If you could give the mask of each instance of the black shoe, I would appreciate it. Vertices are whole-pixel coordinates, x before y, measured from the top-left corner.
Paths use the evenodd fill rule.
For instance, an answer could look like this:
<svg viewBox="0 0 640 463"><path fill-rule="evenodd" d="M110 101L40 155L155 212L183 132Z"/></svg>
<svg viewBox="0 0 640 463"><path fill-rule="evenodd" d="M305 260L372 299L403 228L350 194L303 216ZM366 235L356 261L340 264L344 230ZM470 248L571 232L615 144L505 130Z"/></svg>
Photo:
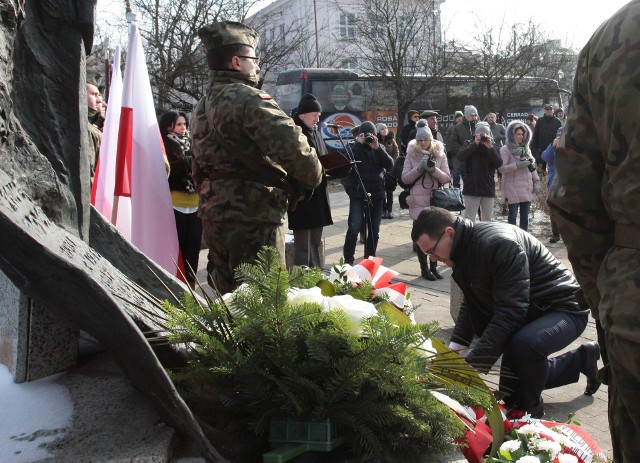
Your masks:
<svg viewBox="0 0 640 463"><path fill-rule="evenodd" d="M517 406L507 407L506 411L506 415L509 420L517 420L528 414L533 418L539 419L545 416L544 406L544 402L541 396L538 404L527 409L518 408Z"/></svg>
<svg viewBox="0 0 640 463"><path fill-rule="evenodd" d="M438 279L437 278L429 269L425 268L423 270L422 268L421 276L426 279L430 281L435 281Z"/></svg>
<svg viewBox="0 0 640 463"><path fill-rule="evenodd" d="M584 343L580 348L583 356L582 365L580 372L587 377L587 385L584 392L585 395L590 396L594 394L600 387L601 383L597 378L598 369L597 362L600 356L600 348L597 342Z"/></svg>
<svg viewBox="0 0 640 463"><path fill-rule="evenodd" d="M430 271L436 278L437 279L443 279L443 277L437 270L437 262L431 262L430 265Z"/></svg>
<svg viewBox="0 0 640 463"><path fill-rule="evenodd" d="M549 239L549 243L557 243L559 240L560 239L559 236L553 236Z"/></svg>
<svg viewBox="0 0 640 463"><path fill-rule="evenodd" d="M361 236L359 239L359 243L361 244L365 244L365 241L363 237Z"/></svg>
<svg viewBox="0 0 640 463"><path fill-rule="evenodd" d="M393 219L394 217L391 211L387 213L387 219Z"/></svg>

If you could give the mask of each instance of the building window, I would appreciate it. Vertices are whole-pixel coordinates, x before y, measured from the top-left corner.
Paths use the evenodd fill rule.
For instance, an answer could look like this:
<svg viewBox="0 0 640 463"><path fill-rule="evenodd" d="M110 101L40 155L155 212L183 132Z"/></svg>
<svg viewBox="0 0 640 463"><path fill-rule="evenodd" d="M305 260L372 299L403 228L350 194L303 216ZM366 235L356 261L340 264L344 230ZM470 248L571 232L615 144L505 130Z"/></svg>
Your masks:
<svg viewBox="0 0 640 463"><path fill-rule="evenodd" d="M355 38L355 17L352 15L340 14L340 36L343 38Z"/></svg>
<svg viewBox="0 0 640 463"><path fill-rule="evenodd" d="M386 39L386 35L384 32L383 24L383 20L379 18L373 18L370 20L371 28L371 38L376 39Z"/></svg>
<svg viewBox="0 0 640 463"><path fill-rule="evenodd" d="M405 39L411 40L414 38L413 33L413 28L415 24L416 20L415 18L408 16L403 16L399 18L400 31L401 31Z"/></svg>
<svg viewBox="0 0 640 463"><path fill-rule="evenodd" d="M341 68L344 69L352 70L353 71L357 71L358 68L357 63L357 59L353 58L351 59L343 60L341 63Z"/></svg>

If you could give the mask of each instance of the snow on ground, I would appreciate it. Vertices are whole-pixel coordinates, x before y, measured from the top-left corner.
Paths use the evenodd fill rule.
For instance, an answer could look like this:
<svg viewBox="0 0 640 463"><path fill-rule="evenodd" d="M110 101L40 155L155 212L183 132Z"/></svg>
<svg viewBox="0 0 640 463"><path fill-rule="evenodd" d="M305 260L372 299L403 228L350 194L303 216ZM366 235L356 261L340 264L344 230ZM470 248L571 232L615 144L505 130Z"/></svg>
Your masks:
<svg viewBox="0 0 640 463"><path fill-rule="evenodd" d="M55 383L59 375L55 375L31 382L19 384L14 384L12 376L6 366L0 364L0 462L23 463L31 463L50 456L47 450L39 446L62 437L72 422L73 403L66 387Z"/></svg>

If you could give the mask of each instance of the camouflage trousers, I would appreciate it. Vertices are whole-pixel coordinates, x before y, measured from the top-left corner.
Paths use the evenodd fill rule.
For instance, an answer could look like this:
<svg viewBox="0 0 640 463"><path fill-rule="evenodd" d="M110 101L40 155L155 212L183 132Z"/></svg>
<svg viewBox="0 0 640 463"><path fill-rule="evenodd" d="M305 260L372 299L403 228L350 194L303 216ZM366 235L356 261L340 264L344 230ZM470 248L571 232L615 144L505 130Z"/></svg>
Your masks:
<svg viewBox="0 0 640 463"><path fill-rule="evenodd" d="M628 463L640 461L640 376L640 272L638 265L640 250L629 248L614 246L606 256L601 265L597 283L601 296L599 307L599 316L605 335L609 365L602 373L609 386L609 423L612 441L614 463Z"/></svg>
<svg viewBox="0 0 640 463"><path fill-rule="evenodd" d="M281 264L285 265L285 251L284 230L282 225L246 222L216 222L203 220L203 238L209 249L207 267L208 283L222 294L233 291L238 285L234 277L235 269L242 263L254 263L259 249L266 245L275 247L280 255Z"/></svg>

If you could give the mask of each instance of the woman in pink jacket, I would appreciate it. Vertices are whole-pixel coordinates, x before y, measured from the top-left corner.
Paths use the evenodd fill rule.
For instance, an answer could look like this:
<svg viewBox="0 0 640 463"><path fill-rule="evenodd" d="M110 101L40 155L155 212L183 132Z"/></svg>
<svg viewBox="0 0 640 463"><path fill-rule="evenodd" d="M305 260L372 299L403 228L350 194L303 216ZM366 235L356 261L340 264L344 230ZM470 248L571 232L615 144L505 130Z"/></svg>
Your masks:
<svg viewBox="0 0 640 463"><path fill-rule="evenodd" d="M442 184L450 182L451 178L444 146L442 142L433 139L433 135L428 127L421 127L417 129L415 139L408 143L406 156L401 179L407 185L412 185L407 201L409 208L409 215L415 221L422 210L426 207L431 205L432 190L437 188ZM443 278L437 270L437 261L430 260L427 264L427 256L418 248L414 244L414 249L417 253L420 264L421 274L425 279L432 281Z"/></svg>
<svg viewBox="0 0 640 463"><path fill-rule="evenodd" d="M520 121L513 121L507 126L506 135L506 144L499 150L503 163L499 170L502 175L502 186L503 200L508 202L508 223L515 225L518 212L520 210L520 218L519 225L521 229L528 231L528 221L531 203L536 193L540 191L541 185L539 177L535 167L535 160L531 153L529 146L532 134L528 126Z"/></svg>

